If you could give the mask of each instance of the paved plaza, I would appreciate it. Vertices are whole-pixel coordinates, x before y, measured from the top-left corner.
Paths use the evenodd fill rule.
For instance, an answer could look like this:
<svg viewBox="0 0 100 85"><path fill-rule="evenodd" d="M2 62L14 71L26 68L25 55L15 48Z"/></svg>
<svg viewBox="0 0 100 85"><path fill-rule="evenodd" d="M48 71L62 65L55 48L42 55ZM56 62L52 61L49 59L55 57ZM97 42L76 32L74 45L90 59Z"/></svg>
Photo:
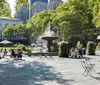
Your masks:
<svg viewBox="0 0 100 85"><path fill-rule="evenodd" d="M89 76L84 76L81 74L85 71L84 70L81 65L80 61L81 59L62 58L56 57L58 56L53 56L53 59L47 59L43 57L44 58L34 57L23 57L23 60L15 60L8 57L5 58L0 60L0 85L100 85L100 64L99 59L100 61L100 56L85 56L91 58L91 62L95 64L95 67L96 73L94 72L92 73L93 77Z"/></svg>

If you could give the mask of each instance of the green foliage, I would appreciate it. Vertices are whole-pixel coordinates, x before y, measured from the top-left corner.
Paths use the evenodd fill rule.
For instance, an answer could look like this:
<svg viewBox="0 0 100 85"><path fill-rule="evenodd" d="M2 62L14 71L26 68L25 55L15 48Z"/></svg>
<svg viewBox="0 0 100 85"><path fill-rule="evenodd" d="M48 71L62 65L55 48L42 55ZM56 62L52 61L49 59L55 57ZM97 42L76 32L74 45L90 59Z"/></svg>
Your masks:
<svg viewBox="0 0 100 85"><path fill-rule="evenodd" d="M59 57L68 57L69 47L68 49L68 44L66 42L62 41L59 46Z"/></svg>
<svg viewBox="0 0 100 85"><path fill-rule="evenodd" d="M36 38L37 38L37 36L41 35L44 31L47 26L48 22L51 21L51 28L54 30L58 30L57 32L59 35L61 40L66 40L71 39L72 35L75 37L80 37L78 38L83 39L83 37L87 37L88 38L92 36L94 34L92 32L91 35L88 34L83 31L90 29L95 29L96 27L100 28L100 1L98 0L66 0L68 1L62 4L55 10L47 10L40 13L37 13L32 16L27 22L28 23L24 25L20 25L13 27L15 26L11 27L11 26L6 28L3 32L3 36L6 37L11 38L12 36L14 37L18 36L21 28L22 32L23 30L22 35L23 36L29 40L29 44L31 41L31 39ZM27 7L28 7L28 2L28 0L17 0L17 2L19 5L17 9L18 9L23 5ZM31 6L28 8L32 8L32 6ZM19 11L20 13L20 10Z"/></svg>
<svg viewBox="0 0 100 85"><path fill-rule="evenodd" d="M82 0L84 1L80 0L67 0L67 2L66 2L61 5L56 9L56 13L53 15L52 16L52 22L54 26L58 26L59 28L59 29L61 36L62 39L66 40L72 36L70 35L78 35L74 32L77 31L77 33L79 32L81 36L80 37L84 36L83 35L83 32L84 30L94 28L94 24L92 22L93 17L92 10L93 2L90 0Z"/></svg>
<svg viewBox="0 0 100 85"><path fill-rule="evenodd" d="M40 35L41 35L47 26L48 23L51 19L51 17L53 13L53 11L49 11L47 10L40 13L37 13L32 16L33 17L29 19L27 23L27 27L33 29L33 35L31 36L36 37Z"/></svg>
<svg viewBox="0 0 100 85"><path fill-rule="evenodd" d="M0 0L0 17L1 17L5 16L10 18L11 16L11 10L7 7L7 3L6 0Z"/></svg>
<svg viewBox="0 0 100 85"><path fill-rule="evenodd" d="M7 26L3 31L2 33L3 37L8 38L16 38L16 35L17 37L19 33L18 32L18 28L15 26Z"/></svg>
<svg viewBox="0 0 100 85"><path fill-rule="evenodd" d="M78 41L76 47L79 48L77 49L82 48L83 45L82 45L80 41Z"/></svg>
<svg viewBox="0 0 100 85"><path fill-rule="evenodd" d="M20 7L24 5L28 7L28 0L16 0L16 3L19 4L19 8Z"/></svg>
<svg viewBox="0 0 100 85"><path fill-rule="evenodd" d="M98 42L98 44L96 48L98 50L100 50L100 42Z"/></svg>
<svg viewBox="0 0 100 85"><path fill-rule="evenodd" d="M27 47L26 49L25 45L21 44L18 44L16 48L17 49L22 49L23 51L27 51Z"/></svg>
<svg viewBox="0 0 100 85"><path fill-rule="evenodd" d="M95 0L95 1L93 9L93 23L97 26L95 27L100 28L100 1L99 0Z"/></svg>
<svg viewBox="0 0 100 85"><path fill-rule="evenodd" d="M26 26L26 24L20 24L16 26L8 26L4 29L2 34L3 36L3 37L12 39L10 38L18 38L20 35L25 38L28 39L29 43L31 42L32 34L34 33L34 29L31 27Z"/></svg>
<svg viewBox="0 0 100 85"><path fill-rule="evenodd" d="M40 13L34 14L30 20L28 21L27 26L28 28L32 28L34 30L32 35L33 37L37 37L37 36L42 34L46 27L48 22L51 21L51 25L54 30L58 30L59 32L60 37L61 35L60 39L63 40L67 40L71 37L72 33L74 36L74 33L72 32L77 31L80 33L81 33L82 36L80 37L84 36L83 30L84 32L84 30L94 28L94 24L92 23L93 15L92 13L93 3L91 0L68 0L68 1L59 6L56 10L50 11L46 10L48 11L44 11Z"/></svg>
<svg viewBox="0 0 100 85"><path fill-rule="evenodd" d="M96 49L94 42L88 42L86 52L87 55L95 55L95 47Z"/></svg>

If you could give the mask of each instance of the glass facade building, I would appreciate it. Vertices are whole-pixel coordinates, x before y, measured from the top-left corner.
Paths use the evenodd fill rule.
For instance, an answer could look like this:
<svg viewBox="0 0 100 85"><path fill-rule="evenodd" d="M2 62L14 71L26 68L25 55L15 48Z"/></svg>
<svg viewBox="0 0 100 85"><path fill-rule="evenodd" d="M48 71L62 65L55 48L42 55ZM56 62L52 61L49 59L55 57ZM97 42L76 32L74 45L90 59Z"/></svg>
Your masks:
<svg viewBox="0 0 100 85"><path fill-rule="evenodd" d="M25 6L24 5L20 7L20 11L18 13L16 10L15 17L17 19L19 19L22 20L25 24L26 22L29 18L29 9ZM20 4L15 5L18 6Z"/></svg>
<svg viewBox="0 0 100 85"><path fill-rule="evenodd" d="M48 0L48 8L47 6L48 10L53 10L57 8L62 2L63 4L62 0Z"/></svg>
<svg viewBox="0 0 100 85"><path fill-rule="evenodd" d="M29 6L34 5L34 3L39 2L48 3L48 0L28 0ZM29 18L31 18L34 13L33 14L34 11L32 10L35 10L37 8L36 5L35 3L35 9L33 8L34 9L29 9ZM46 6L43 6L43 10L45 7ZM44 5L45 5L45 4L44 3ZM37 10L38 10L39 9L37 9Z"/></svg>
<svg viewBox="0 0 100 85"><path fill-rule="evenodd" d="M42 2L38 1L33 4L34 8L31 9L32 14L30 15L33 16L35 14L33 13L38 13L44 11L42 10L47 10L47 3Z"/></svg>

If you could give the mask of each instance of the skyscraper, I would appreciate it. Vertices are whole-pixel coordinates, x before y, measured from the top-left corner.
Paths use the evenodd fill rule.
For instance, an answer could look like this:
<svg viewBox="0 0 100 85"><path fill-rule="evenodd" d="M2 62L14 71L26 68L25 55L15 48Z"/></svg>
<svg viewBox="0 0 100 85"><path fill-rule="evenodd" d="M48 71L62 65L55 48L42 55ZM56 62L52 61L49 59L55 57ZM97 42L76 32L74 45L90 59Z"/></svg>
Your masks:
<svg viewBox="0 0 100 85"><path fill-rule="evenodd" d="M38 5L38 6L41 7L39 6L40 5L38 2L40 2L43 5L43 2L45 4L45 3L48 3L48 0L28 0L29 6L31 6L32 5L34 7L35 6L35 8L32 9L29 9L29 18L31 18L34 13L32 13L32 10L36 10L37 7L36 4L33 3L38 3L37 5ZM42 7L45 8L45 6ZM38 4L39 4L39 5Z"/></svg>
<svg viewBox="0 0 100 85"><path fill-rule="evenodd" d="M47 10L47 3L39 1L36 2L32 5L35 6L31 9L32 15L31 16L35 15L34 14L34 13L38 13L44 11L42 10Z"/></svg>
<svg viewBox="0 0 100 85"><path fill-rule="evenodd" d="M15 18L22 20L25 24L26 22L29 18L29 10L27 6L23 5L24 6L21 6L19 10L21 11L16 11L15 16ZM19 2L18 4L17 2L16 7L19 6Z"/></svg>
<svg viewBox="0 0 100 85"><path fill-rule="evenodd" d="M29 6L33 6L32 10L31 8L30 10L29 8L25 6L21 6L20 8L21 12L16 12L15 14L15 18L22 20L25 24L27 20L32 17L35 12L40 12L47 9L47 6L48 0L28 0L28 4ZM18 4L17 2L17 4L16 7Z"/></svg>
<svg viewBox="0 0 100 85"><path fill-rule="evenodd" d="M48 10L53 10L57 8L62 2L62 0L48 0L48 7L47 5Z"/></svg>

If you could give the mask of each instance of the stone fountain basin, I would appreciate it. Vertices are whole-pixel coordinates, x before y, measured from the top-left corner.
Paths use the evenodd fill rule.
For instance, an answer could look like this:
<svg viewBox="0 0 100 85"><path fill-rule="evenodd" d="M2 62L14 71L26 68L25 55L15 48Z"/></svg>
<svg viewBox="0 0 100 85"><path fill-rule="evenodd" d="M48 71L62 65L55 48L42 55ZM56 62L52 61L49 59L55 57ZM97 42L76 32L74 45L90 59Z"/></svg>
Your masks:
<svg viewBox="0 0 100 85"><path fill-rule="evenodd" d="M41 39L47 40L51 40L50 41L58 39L60 37L55 37L47 36L45 37L41 37Z"/></svg>

